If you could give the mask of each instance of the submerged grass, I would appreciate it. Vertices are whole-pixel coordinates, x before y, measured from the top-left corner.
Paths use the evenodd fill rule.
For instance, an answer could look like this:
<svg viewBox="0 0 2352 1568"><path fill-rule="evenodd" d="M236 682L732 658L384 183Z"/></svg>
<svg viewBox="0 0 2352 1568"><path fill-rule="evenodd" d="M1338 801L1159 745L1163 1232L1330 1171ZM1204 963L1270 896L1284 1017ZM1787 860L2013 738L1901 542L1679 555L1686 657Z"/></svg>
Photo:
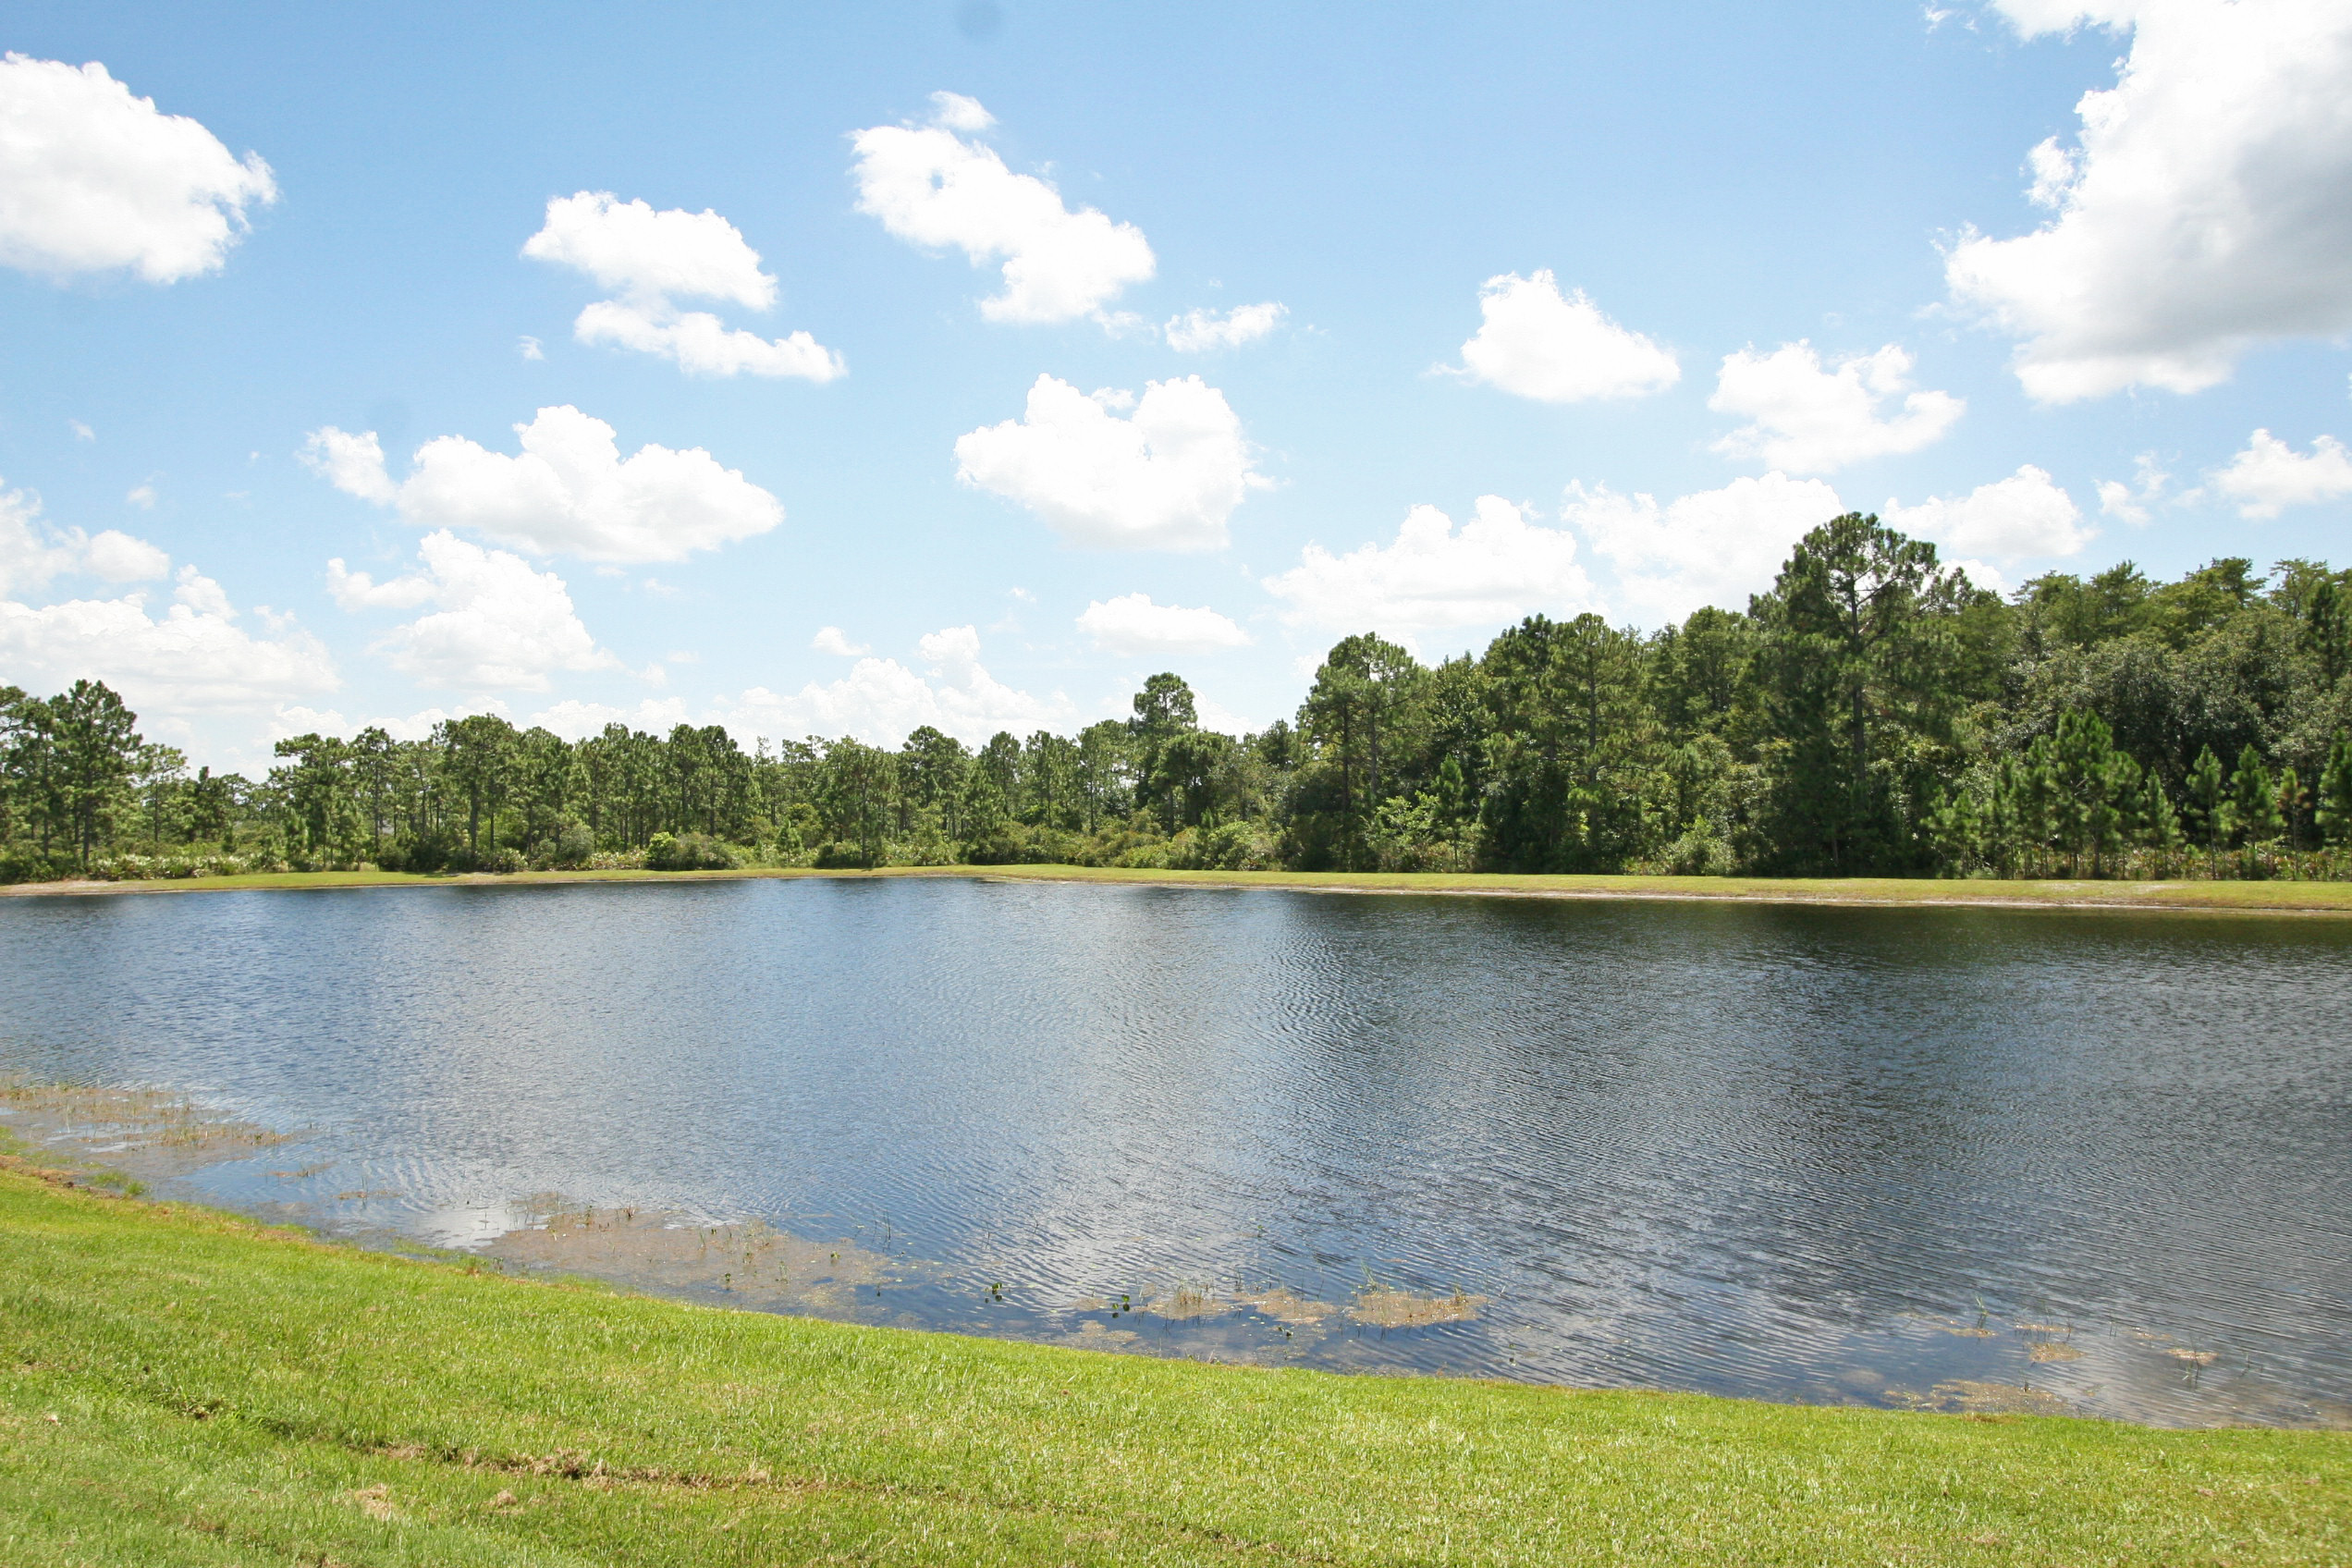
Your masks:
<svg viewBox="0 0 2352 1568"><path fill-rule="evenodd" d="M107 1564L1204 1563L1208 1562L2323 1564L2352 1556L2352 1438L2294 1430L2162 1431L2081 1420L1992 1414L1998 1387L1935 1390L1974 1415L1788 1407L1687 1396L1234 1368L720 1310L332 1246L213 1212L100 1196L8 1162L0 1171L0 1561L19 1568Z"/></svg>
<svg viewBox="0 0 2352 1568"><path fill-rule="evenodd" d="M211 891L241 888L328 888L362 887L662 882L772 878L964 877L1000 881L1059 881L1221 888L1271 888L1310 891L1453 894L1520 897L1942 906L1992 905L2352 914L2352 882L2203 880L2165 881L1839 878L1442 873L1182 871L1052 865L886 867L873 871L757 868L710 872L568 871L449 876L373 871L257 874L150 882L38 884L0 888L0 897L67 893Z"/></svg>

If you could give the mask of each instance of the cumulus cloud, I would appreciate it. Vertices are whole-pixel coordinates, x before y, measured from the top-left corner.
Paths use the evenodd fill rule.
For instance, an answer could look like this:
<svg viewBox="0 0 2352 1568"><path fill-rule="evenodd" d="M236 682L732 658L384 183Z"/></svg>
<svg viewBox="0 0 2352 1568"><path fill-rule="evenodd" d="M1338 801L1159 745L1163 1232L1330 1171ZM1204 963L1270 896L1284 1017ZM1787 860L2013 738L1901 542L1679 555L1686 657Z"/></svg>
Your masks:
<svg viewBox="0 0 2352 1568"><path fill-rule="evenodd" d="M967 433L955 443L959 480L1028 507L1072 543L1110 547L1196 550L1220 548L1227 541L1226 522L1250 489L1268 483L1253 472L1250 450L1240 423L1219 390L1207 386L1197 375L1148 384L1141 398L1115 390L1087 395L1048 374L1041 374L1029 391L1023 418Z"/></svg>
<svg viewBox="0 0 2352 1568"><path fill-rule="evenodd" d="M1233 620L1211 608L1157 605L1148 594L1138 592L1102 601L1091 601L1075 623L1103 651L1121 655L1205 654L1247 645L1251 639Z"/></svg>
<svg viewBox="0 0 2352 1568"><path fill-rule="evenodd" d="M2352 11L2336 0L1996 0L2020 34L2028 38L2089 22L2132 31L2114 87L2088 92L2076 105L2080 127L2070 146L2050 140L2029 154L2030 195L2055 215L2031 233L2003 239L1968 232L1945 258L1952 297L2022 340L2014 367L2029 396L2054 403L2099 396L2137 385L2190 393L2226 380L2242 352L2263 340L2339 334L2352 328Z"/></svg>
<svg viewBox="0 0 2352 1568"><path fill-rule="evenodd" d="M879 219L891 235L922 247L961 249L974 266L1001 262L1003 290L981 301L982 315L991 321L1045 324L1097 314L1129 285L1153 277L1157 263L1142 231L1089 207L1072 212L1052 185L1034 176L1013 174L994 150L973 140L995 123L985 108L970 97L934 93L934 114L929 125L870 127L852 135L858 210Z"/></svg>
<svg viewBox="0 0 2352 1568"><path fill-rule="evenodd" d="M2309 454L2298 453L2266 429L2257 429L2229 465L2211 475L2212 487L2237 503L2240 515L2249 519L2271 519L2288 507L2318 504L2352 495L2352 455L2340 441L2324 435L2318 436Z"/></svg>
<svg viewBox="0 0 2352 1568"><path fill-rule="evenodd" d="M56 689L84 677L105 680L134 704L167 721L189 710L246 707L334 689L337 682L331 658L312 636L281 620L268 636L256 637L236 624L239 615L220 585L190 566L181 568L171 601L159 615L150 614L145 593L37 605L26 599L62 575L91 577L116 583L154 581L170 575L170 557L152 544L111 529L94 536L48 527L34 496L0 490L0 668L9 681L33 689Z"/></svg>
<svg viewBox="0 0 2352 1568"><path fill-rule="evenodd" d="M815 651L837 656L854 657L871 651L866 645L852 643L840 627L827 625L820 629L813 637L810 645Z"/></svg>
<svg viewBox="0 0 2352 1568"><path fill-rule="evenodd" d="M474 691L546 689L551 673L616 668L618 660L596 645L574 610L566 584L553 572L538 572L516 555L473 545L443 529L427 534L419 545L423 570L379 583L367 573L351 571L339 557L327 563L329 593L344 610L410 609L431 604L434 611L397 628L374 645L396 668L429 686Z"/></svg>
<svg viewBox="0 0 2352 1568"><path fill-rule="evenodd" d="M1489 278L1480 289L1481 327L1463 347L1463 374L1518 396L1552 403L1638 397L1668 389L1678 381L1681 370L1673 355L1648 337L1611 321L1580 288L1563 298L1552 272L1545 268L1525 278L1513 273Z"/></svg>
<svg viewBox="0 0 2352 1568"><path fill-rule="evenodd" d="M1934 541L1949 554L2006 560L2074 555L2095 536L2072 499L2047 472L2027 463L2007 478L1979 486L1963 497L1933 498L1908 508L1891 498L1880 514L1884 522L1906 533Z"/></svg>
<svg viewBox="0 0 2352 1568"><path fill-rule="evenodd" d="M775 497L697 447L679 451L650 443L623 460L611 426L568 405L540 408L532 423L514 426L521 451L516 457L490 451L460 435L439 436L418 448L408 477L396 485L386 472L380 444L373 432L351 435L329 425L311 435L303 459L340 490L377 503L396 505L404 520L421 528L459 528L544 555L570 554L594 561L622 563L670 561L767 532L781 522L784 509Z"/></svg>
<svg viewBox="0 0 2352 1568"><path fill-rule="evenodd" d="M1531 613L1575 614L1597 605L1572 533L1533 525L1523 508L1497 496L1478 496L1471 517L1457 532L1450 516L1431 505L1413 506L1391 544L1368 544L1340 557L1312 543L1303 551L1300 565L1263 582L1268 593L1289 602L1283 619L1292 625L1330 633L1373 631L1406 642L1416 632L1513 622Z"/></svg>
<svg viewBox="0 0 2352 1568"><path fill-rule="evenodd" d="M874 744L896 745L914 728L928 724L975 745L1002 729L1023 733L1041 728L1066 729L1076 714L1069 700L1059 692L1045 700L998 682L981 663L977 628L966 626L940 630L918 640L918 662L927 675L890 658L862 657L845 677L828 683L810 682L790 695L753 687L721 708L721 720L737 732L773 735L849 735Z"/></svg>
<svg viewBox="0 0 2352 1568"><path fill-rule="evenodd" d="M60 280L80 274L129 270L151 283L165 284L215 270L248 227L247 209L274 202L277 191L267 164L250 152L241 162L196 119L162 114L150 99L135 97L98 62L76 67L11 53L0 61L0 263Z"/></svg>
<svg viewBox="0 0 2352 1568"><path fill-rule="evenodd" d="M2172 477L2162 470L2156 452L2142 452L2136 460L2136 484L2128 484L2120 481L2102 481L2096 486L2102 512L2138 526L2151 521L2151 509L2162 497Z"/></svg>
<svg viewBox="0 0 2352 1568"><path fill-rule="evenodd" d="M1240 347L1270 335L1288 315L1287 307L1276 300L1236 307L1223 313L1199 308L1167 322L1163 330L1168 345L1178 351L1191 353Z"/></svg>
<svg viewBox="0 0 2352 1568"><path fill-rule="evenodd" d="M583 344L614 346L670 359L690 374L726 376L746 374L827 382L846 373L843 360L802 330L771 341L743 329L730 329L711 312L680 310L676 297L716 299L757 312L776 303L776 278L761 270L760 257L731 223L713 211L655 210L641 199L621 203L611 192L582 191L548 202L544 227L524 243L522 255L580 270L616 297L587 305L575 321L575 337ZM540 358L536 340L525 338L526 357Z"/></svg>
<svg viewBox="0 0 2352 1568"><path fill-rule="evenodd" d="M87 573L111 582L148 582L166 576L169 570L169 554L151 543L115 530L104 530L78 545L80 568Z"/></svg>
<svg viewBox="0 0 2352 1568"><path fill-rule="evenodd" d="M374 432L348 433L331 425L311 433L298 459L313 472L344 492L377 504L392 504L398 491L388 476L379 438Z"/></svg>
<svg viewBox="0 0 2352 1568"><path fill-rule="evenodd" d="M1768 589L1792 547L1806 533L1845 510L1835 489L1820 480L1795 480L1778 472L1739 479L1721 488L1686 495L1662 506L1649 494L1621 495L1608 488L1571 484L1561 514L1617 572L1619 594L1628 606L1660 621L1677 620L1707 604L1743 609L1749 595Z"/></svg>
<svg viewBox="0 0 2352 1568"><path fill-rule="evenodd" d="M1966 402L1942 391L1908 391L1913 358L1898 345L1888 345L1871 354L1846 357L1825 368L1810 342L1801 340L1763 355L1747 349L1724 357L1709 409L1752 421L1713 445L1715 450L1737 458L1758 458L1771 468L1795 472L1826 472L1870 458L1917 451L1941 438L1962 415ZM1900 411L1882 417L1883 405L1900 396Z"/></svg>
<svg viewBox="0 0 2352 1568"><path fill-rule="evenodd" d="M43 518L39 498L28 492L0 490L0 595L39 592L60 575L85 575L117 583L156 580L169 573L169 555L150 543L113 529L91 536L77 529L55 529Z"/></svg>

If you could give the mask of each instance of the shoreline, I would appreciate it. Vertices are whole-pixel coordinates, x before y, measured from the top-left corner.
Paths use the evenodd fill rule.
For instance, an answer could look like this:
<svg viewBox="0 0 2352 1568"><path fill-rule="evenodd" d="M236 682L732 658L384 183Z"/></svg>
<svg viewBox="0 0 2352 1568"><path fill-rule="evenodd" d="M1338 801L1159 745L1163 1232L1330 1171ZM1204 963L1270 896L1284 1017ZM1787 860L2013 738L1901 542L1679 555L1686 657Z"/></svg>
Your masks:
<svg viewBox="0 0 2352 1568"><path fill-rule="evenodd" d="M2338 1558L2352 1448L2343 1432L2291 1427L2174 1428L2000 1409L1950 1414L1766 1403L1702 1394L1266 1368L876 1327L668 1301L600 1284L362 1250L211 1208L124 1196L21 1158L0 1158L0 1321L16 1376L0 1380L0 1546L12 1562L869 1562L1089 1564L1231 1562L1239 1554L1317 1562L1827 1562L2319 1563Z"/></svg>
<svg viewBox="0 0 2352 1568"><path fill-rule="evenodd" d="M2022 880L1908 878L1795 878L1538 874L1194 871L1090 867L1060 864L957 865L875 868L750 867L713 871L588 870L442 876L372 871L276 873L123 882L83 880L0 886L0 899L227 891L630 884L817 878L856 880L898 877L946 877L991 882L1050 882L1369 895L1409 895L1633 901L1717 902L1856 907L2097 910L2278 915L2352 915L2352 882Z"/></svg>

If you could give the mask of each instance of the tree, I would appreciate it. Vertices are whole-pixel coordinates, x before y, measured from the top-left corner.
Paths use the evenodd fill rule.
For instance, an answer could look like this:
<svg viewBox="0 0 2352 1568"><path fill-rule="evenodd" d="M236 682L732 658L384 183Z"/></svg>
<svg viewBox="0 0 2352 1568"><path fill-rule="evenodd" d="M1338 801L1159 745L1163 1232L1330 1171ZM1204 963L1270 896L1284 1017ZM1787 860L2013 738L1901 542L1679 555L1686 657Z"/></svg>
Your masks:
<svg viewBox="0 0 2352 1568"><path fill-rule="evenodd" d="M2243 833L2249 873L2253 867L2255 852L2260 846L2274 842L2285 831L2278 806L2276 782L2255 747L2249 744L2245 747L2231 779L2232 802L2237 826Z"/></svg>
<svg viewBox="0 0 2352 1568"><path fill-rule="evenodd" d="M1848 513L1807 533L1752 613L1761 625L1767 712L1776 742L1771 761L1779 858L1791 866L1817 865L1844 875L1904 868L1913 860L1904 794L1923 752L1948 741L1960 696L1953 678L1958 663L1952 622L1977 597L1963 573L1940 569L1933 545L1907 538L1872 517Z"/></svg>
<svg viewBox="0 0 2352 1568"><path fill-rule="evenodd" d="M466 802L468 852L478 857L481 851L481 830L485 815L489 817L493 850L496 847L496 814L508 788L508 765L516 735L511 724L496 715L480 715L447 721L436 727L435 738L445 773Z"/></svg>
<svg viewBox="0 0 2352 1568"><path fill-rule="evenodd" d="M831 838L851 847L861 864L870 870L878 864L892 819L897 768L892 754L847 737L826 743L820 768L818 806Z"/></svg>
<svg viewBox="0 0 2352 1568"><path fill-rule="evenodd" d="M48 704L56 761L58 796L76 847L78 866L87 872L99 839L108 831L141 741L135 729L136 717L110 688L84 679Z"/></svg>
<svg viewBox="0 0 2352 1568"><path fill-rule="evenodd" d="M1487 654L1487 695L1492 715L1483 808L1488 841L1497 862L1514 870L1563 872L1616 870L1646 849L1654 799L1670 791L1660 775L1665 760L1648 700L1644 651L1639 639L1590 613L1562 623L1535 616L1501 634Z"/></svg>
<svg viewBox="0 0 2352 1568"><path fill-rule="evenodd" d="M1335 856L1343 865L1362 864L1365 826L1385 794L1384 766L1395 753L1397 719L1425 671L1404 648L1366 632L1341 640L1327 655L1299 714L1299 728L1335 773L1338 792Z"/></svg>
<svg viewBox="0 0 2352 1568"><path fill-rule="evenodd" d="M2202 749L2187 778L2189 823L2209 854L2209 875L2219 876L2219 856L2236 832L2237 818L2230 786L2218 758L2210 746Z"/></svg>
<svg viewBox="0 0 2352 1568"><path fill-rule="evenodd" d="M2321 774L2315 823L2325 844L2339 849L2352 843L2352 734L2339 729L2335 734Z"/></svg>

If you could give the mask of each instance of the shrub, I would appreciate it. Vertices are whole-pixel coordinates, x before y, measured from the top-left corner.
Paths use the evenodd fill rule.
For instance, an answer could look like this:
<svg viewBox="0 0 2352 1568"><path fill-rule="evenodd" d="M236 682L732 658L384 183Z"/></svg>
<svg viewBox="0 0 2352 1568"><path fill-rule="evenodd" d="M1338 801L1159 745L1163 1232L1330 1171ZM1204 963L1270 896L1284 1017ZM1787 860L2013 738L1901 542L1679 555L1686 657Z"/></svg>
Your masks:
<svg viewBox="0 0 2352 1568"><path fill-rule="evenodd" d="M729 849L705 835L692 832L682 835L655 834L646 848L645 864L649 869L670 871L732 869L739 864Z"/></svg>

